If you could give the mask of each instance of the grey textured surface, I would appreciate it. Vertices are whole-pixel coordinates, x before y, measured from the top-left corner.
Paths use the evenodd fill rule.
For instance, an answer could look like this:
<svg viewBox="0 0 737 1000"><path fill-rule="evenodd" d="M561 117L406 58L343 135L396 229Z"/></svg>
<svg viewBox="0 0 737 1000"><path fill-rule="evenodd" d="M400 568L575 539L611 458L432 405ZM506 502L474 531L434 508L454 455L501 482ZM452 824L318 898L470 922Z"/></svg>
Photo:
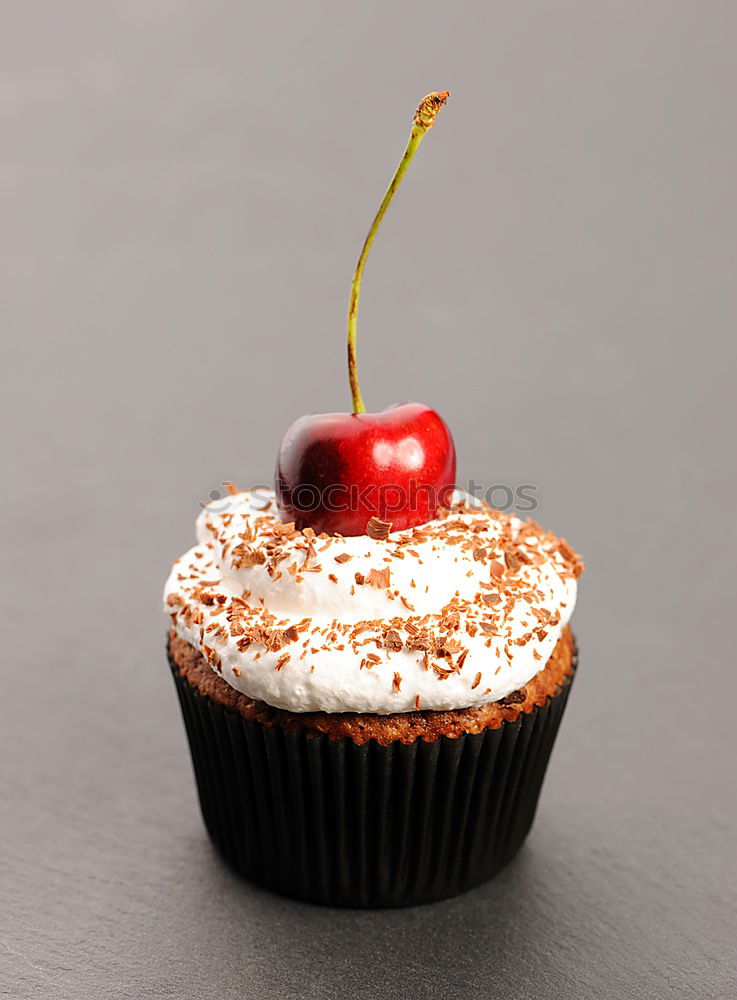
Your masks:
<svg viewBox="0 0 737 1000"><path fill-rule="evenodd" d="M0 702L2 863L0 867L0 990L11 997L730 997L735 992L734 591L735 174L735 4L673 0L499 4L230 4L164 0L106 5L70 2L6 6L0 38L2 165L0 172L0 269L3 286L3 687ZM447 87L454 93L389 216L366 276L359 338L364 394L373 409L409 396L437 406L455 430L463 474L484 483L537 484L540 520L567 536L588 558L576 622L583 662L529 842L518 859L497 881L453 902L401 912L336 912L277 899L232 878L208 846L197 808L181 722L164 659L160 589L169 561L190 544L196 501L225 479L268 482L280 433L301 412L347 407L343 331L351 269L375 203L402 148L412 107L425 91Z"/></svg>

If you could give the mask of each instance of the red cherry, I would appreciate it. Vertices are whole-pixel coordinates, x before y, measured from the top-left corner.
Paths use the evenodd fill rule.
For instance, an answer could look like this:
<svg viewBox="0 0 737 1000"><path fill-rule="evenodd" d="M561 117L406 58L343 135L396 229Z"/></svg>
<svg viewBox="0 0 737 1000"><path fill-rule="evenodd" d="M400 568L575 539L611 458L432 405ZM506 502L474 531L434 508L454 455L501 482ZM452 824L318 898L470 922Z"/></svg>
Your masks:
<svg viewBox="0 0 737 1000"><path fill-rule="evenodd" d="M420 403L406 403L372 414L333 413L302 416L288 429L279 450L276 472L277 503L283 520L295 522L297 528L311 527L317 532L338 533L348 536L365 534L372 516L391 523L393 532L420 525L434 518L438 508L448 503L455 482L456 458L454 443L447 425L435 411Z"/></svg>
<svg viewBox="0 0 737 1000"><path fill-rule="evenodd" d="M374 414L366 413L357 377L356 338L359 295L364 267L378 227L411 161L449 95L446 91L427 94L415 113L409 141L364 242L352 282L348 319L348 369L354 412L311 415L299 418L288 430L279 449L276 472L276 490L278 506L284 521L294 521L298 529L309 527L316 531L354 536L367 533L371 517L391 524L394 531L425 524L448 502L455 480L455 448L449 429L437 413L423 404L405 403ZM386 525L372 525L373 532L386 532Z"/></svg>

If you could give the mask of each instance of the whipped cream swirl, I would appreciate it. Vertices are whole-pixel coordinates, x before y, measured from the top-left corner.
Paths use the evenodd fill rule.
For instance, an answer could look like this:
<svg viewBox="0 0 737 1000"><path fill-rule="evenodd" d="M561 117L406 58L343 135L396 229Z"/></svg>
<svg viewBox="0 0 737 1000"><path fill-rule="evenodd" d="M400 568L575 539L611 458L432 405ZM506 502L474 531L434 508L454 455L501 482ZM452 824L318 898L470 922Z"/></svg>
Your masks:
<svg viewBox="0 0 737 1000"><path fill-rule="evenodd" d="M293 712L320 711L378 713L459 709L501 699L519 689L545 665L573 611L581 561L565 542L534 524L471 502L468 497L430 523L381 538L316 535L309 529L298 531L280 521L273 498L242 492L231 496L227 511L205 508L197 519L197 545L175 562L165 587L164 602L176 632L200 651L223 680L247 696Z"/></svg>

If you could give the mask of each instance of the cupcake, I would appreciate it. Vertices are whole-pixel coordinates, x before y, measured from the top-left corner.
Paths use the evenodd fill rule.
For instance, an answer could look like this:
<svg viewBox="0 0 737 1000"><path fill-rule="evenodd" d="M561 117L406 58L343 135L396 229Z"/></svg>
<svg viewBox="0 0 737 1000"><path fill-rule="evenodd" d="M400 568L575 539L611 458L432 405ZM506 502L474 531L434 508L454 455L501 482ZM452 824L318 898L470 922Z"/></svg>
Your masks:
<svg viewBox="0 0 737 1000"><path fill-rule="evenodd" d="M463 505L422 525L380 538L337 536L283 524L275 503L245 492L232 495L226 512L202 511L197 522L198 544L174 564L164 598L172 621L167 649L184 716L205 823L215 845L232 867L269 888L317 902L356 906L400 905L447 897L488 879L516 853L530 828L547 762L576 669L575 645L567 624L575 603L580 561L565 543L534 525L486 508Z"/></svg>
<svg viewBox="0 0 737 1000"><path fill-rule="evenodd" d="M354 278L347 335L353 412L303 416L287 431L278 453L275 492L233 490L227 501L205 507L196 521L197 544L174 563L164 590L165 611L170 615L168 657L182 709L205 825L218 851L236 871L269 888L305 900L343 906L401 906L448 897L489 879L514 856L530 829L548 760L576 670L576 648L569 626L582 562L566 542L533 523L502 513L455 489L455 448L449 428L435 411L417 402L366 414L357 379L355 344L358 291L369 246L400 179L448 94L429 94L418 107L406 152L368 235Z"/></svg>

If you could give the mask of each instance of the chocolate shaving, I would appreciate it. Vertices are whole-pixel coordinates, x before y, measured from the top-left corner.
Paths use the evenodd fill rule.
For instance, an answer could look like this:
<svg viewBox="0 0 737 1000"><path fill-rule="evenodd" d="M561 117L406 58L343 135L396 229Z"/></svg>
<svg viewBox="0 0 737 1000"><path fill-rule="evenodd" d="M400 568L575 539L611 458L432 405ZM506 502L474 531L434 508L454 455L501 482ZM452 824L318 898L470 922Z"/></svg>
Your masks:
<svg viewBox="0 0 737 1000"><path fill-rule="evenodd" d="M505 560L507 568L512 571L516 571L520 567L521 563L519 558L514 554L508 551L505 555Z"/></svg>
<svg viewBox="0 0 737 1000"><path fill-rule="evenodd" d="M496 579L500 579L503 575L504 571L504 566L497 560L493 560L490 565L491 576Z"/></svg>
<svg viewBox="0 0 737 1000"><path fill-rule="evenodd" d="M285 664L291 659L290 654L285 653L278 659L275 665L275 670L280 671Z"/></svg>
<svg viewBox="0 0 737 1000"><path fill-rule="evenodd" d="M443 609L443 615L440 621L440 626L449 631L456 630L460 627L460 615L458 611L454 609L452 610Z"/></svg>
<svg viewBox="0 0 737 1000"><path fill-rule="evenodd" d="M501 602L502 598L499 594L484 594L481 598L482 602L487 606L492 607L496 605Z"/></svg>
<svg viewBox="0 0 737 1000"><path fill-rule="evenodd" d="M254 549L243 543L233 549L232 556L232 564L234 569L246 569L266 562L266 555L262 550Z"/></svg>
<svg viewBox="0 0 737 1000"><path fill-rule="evenodd" d="M366 582L369 586L373 586L380 589L385 589L389 587L390 583L390 570L388 566L380 570L378 569L371 569L366 578ZM355 575L358 583L358 574Z"/></svg>
<svg viewBox="0 0 737 1000"><path fill-rule="evenodd" d="M571 569L574 578L578 578L584 570L584 564L580 557L563 538L558 541L558 550L564 560Z"/></svg>
<svg viewBox="0 0 737 1000"><path fill-rule="evenodd" d="M434 655L435 647L435 639L431 636L427 634L412 636L406 640L406 647L408 651L430 652L431 650Z"/></svg>
<svg viewBox="0 0 737 1000"><path fill-rule="evenodd" d="M376 517L371 517L366 526L366 533L372 538L376 540L386 540L391 532L392 522L384 521Z"/></svg>
<svg viewBox="0 0 737 1000"><path fill-rule="evenodd" d="M446 636L439 642L437 649L437 654L441 657L448 657L453 655L461 650L461 644L457 639Z"/></svg>
<svg viewBox="0 0 737 1000"><path fill-rule="evenodd" d="M503 698L499 700L499 704L505 707L523 703L527 697L526 687L521 688L512 692Z"/></svg>
<svg viewBox="0 0 737 1000"><path fill-rule="evenodd" d="M395 651L400 651L403 647L403 643L399 634L396 630L390 629L384 634L384 644L386 648Z"/></svg>

